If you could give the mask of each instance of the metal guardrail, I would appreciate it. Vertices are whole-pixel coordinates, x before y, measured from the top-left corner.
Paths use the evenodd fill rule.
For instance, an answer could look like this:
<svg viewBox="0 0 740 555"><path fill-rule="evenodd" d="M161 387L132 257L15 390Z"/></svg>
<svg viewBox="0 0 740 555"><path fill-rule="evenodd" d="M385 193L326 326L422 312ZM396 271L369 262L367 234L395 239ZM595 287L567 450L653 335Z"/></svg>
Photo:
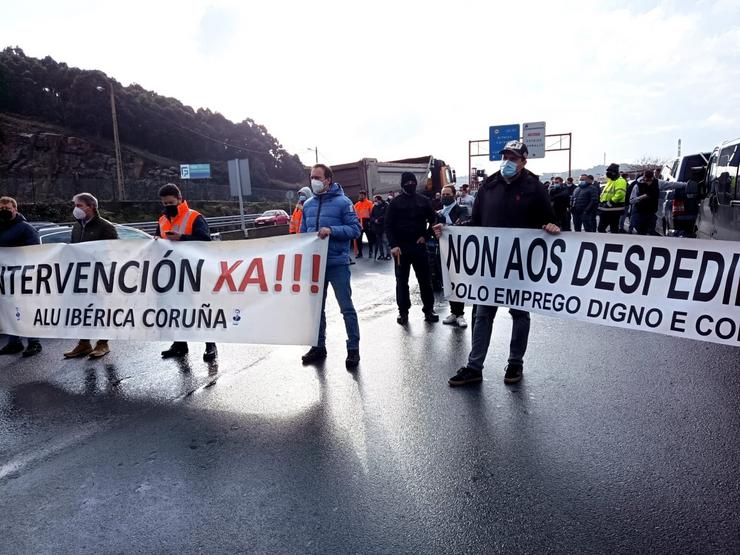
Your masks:
<svg viewBox="0 0 740 555"><path fill-rule="evenodd" d="M211 230L233 228L237 229L241 227L241 215L226 216L212 217L205 218ZM157 221L151 221L149 222L142 222L122 223L124 225L138 229L151 234L155 232L158 224ZM254 220L262 214L246 214L244 218L246 226L249 228L254 228Z"/></svg>

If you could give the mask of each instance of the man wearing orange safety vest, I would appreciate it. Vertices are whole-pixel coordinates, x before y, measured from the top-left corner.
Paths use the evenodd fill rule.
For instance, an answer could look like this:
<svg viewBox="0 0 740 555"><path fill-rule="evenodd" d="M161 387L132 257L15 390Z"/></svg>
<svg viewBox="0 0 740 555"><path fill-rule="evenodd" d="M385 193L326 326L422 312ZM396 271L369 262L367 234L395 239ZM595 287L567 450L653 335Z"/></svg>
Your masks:
<svg viewBox="0 0 740 555"><path fill-rule="evenodd" d="M300 232L304 202L313 196L309 187L303 187L298 192L298 201L292 214L289 225L289 234L296 234Z"/></svg>
<svg viewBox="0 0 740 555"><path fill-rule="evenodd" d="M362 258L362 236L363 232L367 236L369 247L369 252L372 253L372 246L374 242L374 236L370 224L370 217L374 204L367 197L366 191L360 191L358 201L353 205L361 226L361 232L360 237L356 240L357 250L357 258Z"/></svg>
<svg viewBox="0 0 740 555"><path fill-rule="evenodd" d="M183 199L179 188L175 185L170 183L165 185L158 191L163 207L163 214L159 219L155 236L162 239L176 241L211 241L208 224L203 216L198 212L189 208L187 202ZM188 343L178 341L173 343L171 347L161 353L162 358L177 358L184 357L188 352ZM215 343L206 343L203 360L209 362L217 359L217 348Z"/></svg>

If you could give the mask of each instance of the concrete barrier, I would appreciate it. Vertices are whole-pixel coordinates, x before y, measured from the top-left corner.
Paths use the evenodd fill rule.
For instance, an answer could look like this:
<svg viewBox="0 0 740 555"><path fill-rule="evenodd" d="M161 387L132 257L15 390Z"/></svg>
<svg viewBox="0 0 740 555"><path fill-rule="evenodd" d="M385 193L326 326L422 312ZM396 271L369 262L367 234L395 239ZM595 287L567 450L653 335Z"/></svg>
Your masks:
<svg viewBox="0 0 740 555"><path fill-rule="evenodd" d="M284 235L288 235L289 225L279 225L277 226L270 226L251 228L247 229L247 239L251 239ZM235 240L240 240L245 239L244 233L241 229L233 231L223 231L220 233L222 241Z"/></svg>

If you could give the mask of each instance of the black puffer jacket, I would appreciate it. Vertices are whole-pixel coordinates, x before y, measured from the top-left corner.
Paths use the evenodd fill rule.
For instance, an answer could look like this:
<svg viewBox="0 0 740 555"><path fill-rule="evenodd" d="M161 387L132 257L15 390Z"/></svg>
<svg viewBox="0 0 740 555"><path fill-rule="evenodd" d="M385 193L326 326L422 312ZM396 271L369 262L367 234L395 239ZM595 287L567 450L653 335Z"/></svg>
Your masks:
<svg viewBox="0 0 740 555"><path fill-rule="evenodd" d="M577 186L572 197L572 212L575 214L583 214L592 213L596 211L598 207L599 199L598 193L593 186L587 184L584 186Z"/></svg>
<svg viewBox="0 0 740 555"><path fill-rule="evenodd" d="M537 229L549 223L556 223L556 219L551 206L548 193L536 175L528 170L524 169L515 180L508 184L498 171L486 179L476 195L470 225L486 227L527 228Z"/></svg>

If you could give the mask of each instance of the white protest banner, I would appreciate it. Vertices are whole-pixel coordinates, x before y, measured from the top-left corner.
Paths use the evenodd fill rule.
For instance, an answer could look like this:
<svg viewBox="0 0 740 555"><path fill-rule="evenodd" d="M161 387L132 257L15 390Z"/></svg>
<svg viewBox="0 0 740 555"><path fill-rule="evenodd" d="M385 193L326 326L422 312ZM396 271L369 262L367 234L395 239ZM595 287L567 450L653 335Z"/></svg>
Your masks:
<svg viewBox="0 0 740 555"><path fill-rule="evenodd" d="M439 242L446 298L473 304L505 306L560 317L636 330L649 331L740 347L740 242L701 240L683 240L657 237L568 232L553 236L539 230L463 227L446 227Z"/></svg>
<svg viewBox="0 0 740 555"><path fill-rule="evenodd" d="M309 234L253 240L218 242L180 242L161 240L121 240L11 248L0 248L0 331L22 337L112 339L147 341L171 340L313 345L318 335L328 241Z"/></svg>

